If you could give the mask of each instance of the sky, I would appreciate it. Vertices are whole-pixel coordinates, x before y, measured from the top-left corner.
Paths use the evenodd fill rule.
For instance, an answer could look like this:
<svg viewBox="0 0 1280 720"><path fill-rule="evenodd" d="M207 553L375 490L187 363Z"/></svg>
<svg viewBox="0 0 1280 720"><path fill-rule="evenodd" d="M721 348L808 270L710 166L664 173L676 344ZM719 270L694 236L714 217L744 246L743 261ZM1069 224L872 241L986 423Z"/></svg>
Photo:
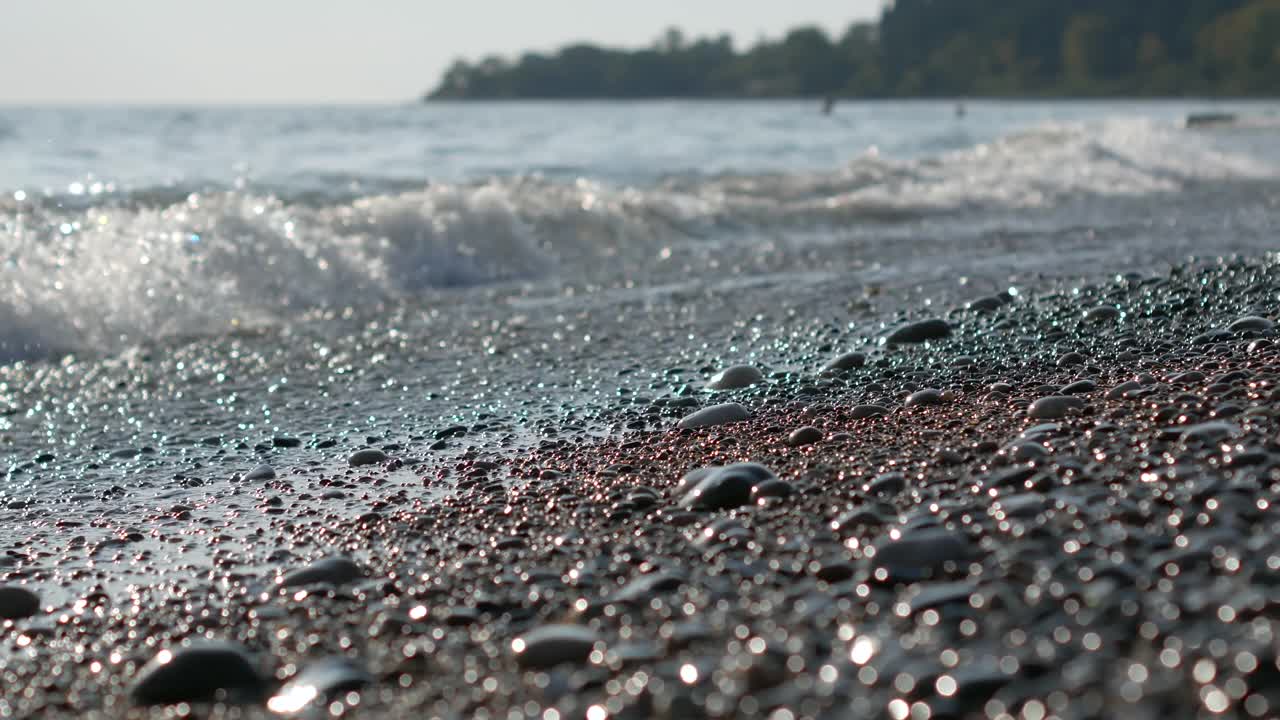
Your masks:
<svg viewBox="0 0 1280 720"><path fill-rule="evenodd" d="M398 102L418 98L456 57L472 59L491 53L514 55L527 50L550 50L576 40L623 46L649 45L672 25L692 36L731 33L738 48L802 24L817 24L837 36L854 20L876 17L882 0L518 0L5 0L0 27L0 104Z"/></svg>

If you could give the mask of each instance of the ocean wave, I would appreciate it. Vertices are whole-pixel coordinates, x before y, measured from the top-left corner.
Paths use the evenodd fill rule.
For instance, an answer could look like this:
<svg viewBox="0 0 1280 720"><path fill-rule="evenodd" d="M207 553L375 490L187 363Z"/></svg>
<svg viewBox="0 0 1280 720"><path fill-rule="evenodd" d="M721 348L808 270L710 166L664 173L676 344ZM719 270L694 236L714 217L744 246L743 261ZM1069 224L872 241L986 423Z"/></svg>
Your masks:
<svg viewBox="0 0 1280 720"><path fill-rule="evenodd" d="M141 339L277 322L312 308L366 306L436 289L560 277L577 280L615 275L643 280L644 269L674 246L812 228L841 229L857 223L895 222L961 210L1046 207L1081 196L1126 196L1177 191L1190 182L1267 175L1268 167L1218 150L1201 135L1145 121L1113 121L1096 125L1046 125L989 143L906 162L867 152L841 168L825 172L673 176L642 186L535 176L495 179L480 183L432 185L401 180L378 182L334 175L342 187L318 193L314 179L299 186L249 189L166 187L91 196L8 198L0 201L0 287L6 290L0 312L0 360L27 357L69 348L115 349Z"/></svg>

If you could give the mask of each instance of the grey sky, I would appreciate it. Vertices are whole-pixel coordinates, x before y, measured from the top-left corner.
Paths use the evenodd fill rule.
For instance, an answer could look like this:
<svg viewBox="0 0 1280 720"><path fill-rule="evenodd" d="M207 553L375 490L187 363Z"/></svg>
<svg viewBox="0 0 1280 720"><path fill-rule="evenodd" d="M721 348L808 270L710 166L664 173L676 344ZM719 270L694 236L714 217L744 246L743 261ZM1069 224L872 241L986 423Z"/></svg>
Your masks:
<svg viewBox="0 0 1280 720"><path fill-rule="evenodd" d="M407 100L427 89L455 57L553 48L576 39L616 45L647 45L673 24L690 35L731 33L740 48L763 35L775 37L794 25L816 23L838 34L854 19L874 17L881 0L628 0L166 0L5 0L0 36L0 103L205 102L346 102Z"/></svg>

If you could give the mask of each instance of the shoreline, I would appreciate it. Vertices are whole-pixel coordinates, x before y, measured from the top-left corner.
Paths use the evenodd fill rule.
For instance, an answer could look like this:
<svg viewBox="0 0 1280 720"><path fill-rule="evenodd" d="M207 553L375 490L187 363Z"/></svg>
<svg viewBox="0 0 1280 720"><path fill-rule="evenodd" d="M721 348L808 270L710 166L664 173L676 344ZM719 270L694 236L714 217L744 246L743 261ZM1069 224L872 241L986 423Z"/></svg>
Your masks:
<svg viewBox="0 0 1280 720"><path fill-rule="evenodd" d="M60 582L85 589L13 622L7 670L33 692L8 698L17 715L113 717L152 691L195 703L218 683L248 717L272 716L296 671L338 655L357 665L307 676L319 694L294 709L305 715L338 701L360 717L549 717L687 717L864 715L958 717L1040 711L1071 718L1163 709L1177 718L1230 709L1263 718L1280 708L1270 586L1280 565L1275 502L1280 501L1279 347L1273 321L1280 309L1280 263L1273 257L1176 267L1170 275L1044 289L1032 298L991 298L940 314L950 334L920 345L865 345L848 327L811 325L803 343L779 316L760 330L794 335L780 362L752 387L709 394L706 379L740 360L724 345L678 370L647 353L628 362L625 343L611 343L617 376L641 378L611 401L532 414L533 427L502 417L414 427L408 443L385 437L362 443L378 452L334 462L273 460L270 474L245 467L195 499L157 508L132 526L47 524L34 539L12 546L0 586L24 585L52 599ZM744 461L764 464L779 482L752 481L746 504L732 491L717 509L690 508L677 484L692 469ZM243 646L207 650L197 671L176 654L175 674L146 684L160 649L199 635ZM753 419L697 430L672 429L687 413L721 402L740 402ZM866 363L842 373L821 374L823 364L853 349L867 352ZM102 584L122 564L140 578L127 590ZM307 564L337 554L355 566Z"/></svg>

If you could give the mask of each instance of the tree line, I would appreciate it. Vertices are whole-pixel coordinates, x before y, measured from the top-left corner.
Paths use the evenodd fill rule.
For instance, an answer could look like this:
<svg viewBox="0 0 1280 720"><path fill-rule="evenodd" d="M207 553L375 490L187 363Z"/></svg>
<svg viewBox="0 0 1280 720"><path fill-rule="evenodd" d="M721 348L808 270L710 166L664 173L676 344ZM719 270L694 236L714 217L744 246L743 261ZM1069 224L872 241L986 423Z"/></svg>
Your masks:
<svg viewBox="0 0 1280 720"><path fill-rule="evenodd" d="M514 59L491 55L476 62L456 60L426 97L430 99L549 99L706 97L711 98L1172 95L1268 95L1280 93L1280 0L897 0L886 6L877 22L855 22L837 39L818 27L801 27L739 51L729 36L689 39L673 28L650 47L638 49L606 48L584 43L569 45L553 53L528 52Z"/></svg>

